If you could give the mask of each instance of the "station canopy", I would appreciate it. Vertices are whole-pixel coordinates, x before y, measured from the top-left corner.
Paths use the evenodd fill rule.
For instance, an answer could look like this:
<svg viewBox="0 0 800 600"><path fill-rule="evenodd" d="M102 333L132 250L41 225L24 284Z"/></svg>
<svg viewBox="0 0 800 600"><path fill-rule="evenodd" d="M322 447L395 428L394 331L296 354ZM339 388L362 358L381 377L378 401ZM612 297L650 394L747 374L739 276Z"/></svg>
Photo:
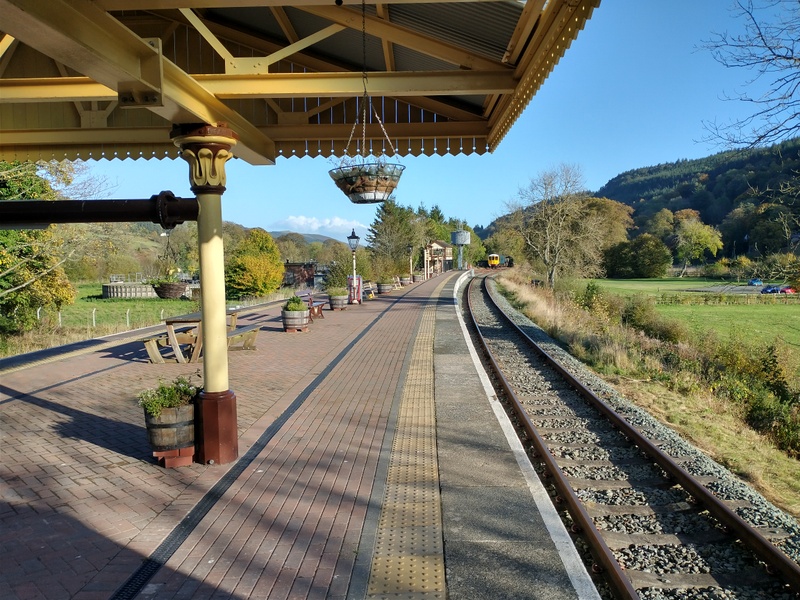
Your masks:
<svg viewBox="0 0 800 600"><path fill-rule="evenodd" d="M223 0L0 0L0 161L178 157L169 135L174 124L225 124L240 136L233 153L252 164L274 164L278 156L342 156L367 96L375 110L355 135L374 155L388 152L387 137L398 155L478 154L495 150L590 17L601 0L396 0L363 3L357 0Z"/></svg>

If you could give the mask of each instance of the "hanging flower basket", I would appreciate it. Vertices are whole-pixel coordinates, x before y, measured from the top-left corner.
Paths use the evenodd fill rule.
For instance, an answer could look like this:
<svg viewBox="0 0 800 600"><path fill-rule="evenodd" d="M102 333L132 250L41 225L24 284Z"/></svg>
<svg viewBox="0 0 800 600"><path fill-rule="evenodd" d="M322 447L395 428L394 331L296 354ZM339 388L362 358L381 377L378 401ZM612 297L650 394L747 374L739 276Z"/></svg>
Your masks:
<svg viewBox="0 0 800 600"><path fill-rule="evenodd" d="M178 282L162 282L155 284L153 286L158 297L164 299L179 299L186 294L187 288L187 284Z"/></svg>
<svg viewBox="0 0 800 600"><path fill-rule="evenodd" d="M329 174L339 189L355 204L367 204L383 202L391 196L397 186L405 166L397 164L378 162L355 164L338 167L330 170Z"/></svg>

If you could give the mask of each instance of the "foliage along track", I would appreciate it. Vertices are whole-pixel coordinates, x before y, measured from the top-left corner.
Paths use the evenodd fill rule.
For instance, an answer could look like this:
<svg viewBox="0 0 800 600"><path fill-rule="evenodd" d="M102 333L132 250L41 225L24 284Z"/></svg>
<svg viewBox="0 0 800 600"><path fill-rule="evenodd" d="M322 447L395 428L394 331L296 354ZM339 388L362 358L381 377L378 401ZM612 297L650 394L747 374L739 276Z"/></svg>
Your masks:
<svg viewBox="0 0 800 600"><path fill-rule="evenodd" d="M491 370L495 386L535 466L598 581L600 593L612 598L671 599L676 598L797 600L800 596L800 524L638 407L633 406L562 349L555 341L513 308L499 295L491 278L477 277L468 285L462 305Z"/></svg>

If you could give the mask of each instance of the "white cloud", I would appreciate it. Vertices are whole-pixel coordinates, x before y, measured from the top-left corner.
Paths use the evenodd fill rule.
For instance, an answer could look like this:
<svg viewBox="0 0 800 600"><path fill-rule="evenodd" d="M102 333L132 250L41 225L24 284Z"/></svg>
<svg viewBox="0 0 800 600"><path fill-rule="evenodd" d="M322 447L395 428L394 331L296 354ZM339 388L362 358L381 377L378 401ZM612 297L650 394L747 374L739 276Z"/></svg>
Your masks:
<svg viewBox="0 0 800 600"><path fill-rule="evenodd" d="M299 215L290 215L285 219L274 222L272 230L288 230L299 233L310 233L326 235L333 237L339 234L348 235L353 229L365 231L369 227L356 220L345 219L340 217L324 218L310 217Z"/></svg>

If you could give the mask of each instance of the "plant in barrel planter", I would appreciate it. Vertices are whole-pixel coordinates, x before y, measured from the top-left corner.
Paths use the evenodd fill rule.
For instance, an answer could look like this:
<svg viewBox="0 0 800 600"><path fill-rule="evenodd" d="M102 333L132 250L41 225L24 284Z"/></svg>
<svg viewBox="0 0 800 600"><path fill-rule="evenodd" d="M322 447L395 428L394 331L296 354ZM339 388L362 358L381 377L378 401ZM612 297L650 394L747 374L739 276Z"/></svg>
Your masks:
<svg viewBox="0 0 800 600"><path fill-rule="evenodd" d="M402 286L407 286L412 284L412 278L411 274L405 274L400 277L400 282Z"/></svg>
<svg viewBox="0 0 800 600"><path fill-rule="evenodd" d="M383 294L389 293L393 290L394 286L394 279L392 276L384 275L379 277L377 281L378 293Z"/></svg>
<svg viewBox="0 0 800 600"><path fill-rule="evenodd" d="M341 287L331 287L326 290L329 297L329 302L331 310L343 310L347 308L349 297L348 290Z"/></svg>
<svg viewBox="0 0 800 600"><path fill-rule="evenodd" d="M199 390L185 376L180 376L171 382L160 380L157 387L141 391L137 396L139 405L143 408L149 441L154 455L162 466L170 468L192 464L195 449L194 426L195 400Z"/></svg>
<svg viewBox="0 0 800 600"><path fill-rule="evenodd" d="M292 296L284 305L282 311L283 326L285 332L307 331L309 320L310 311L308 306L303 299L298 296Z"/></svg>

